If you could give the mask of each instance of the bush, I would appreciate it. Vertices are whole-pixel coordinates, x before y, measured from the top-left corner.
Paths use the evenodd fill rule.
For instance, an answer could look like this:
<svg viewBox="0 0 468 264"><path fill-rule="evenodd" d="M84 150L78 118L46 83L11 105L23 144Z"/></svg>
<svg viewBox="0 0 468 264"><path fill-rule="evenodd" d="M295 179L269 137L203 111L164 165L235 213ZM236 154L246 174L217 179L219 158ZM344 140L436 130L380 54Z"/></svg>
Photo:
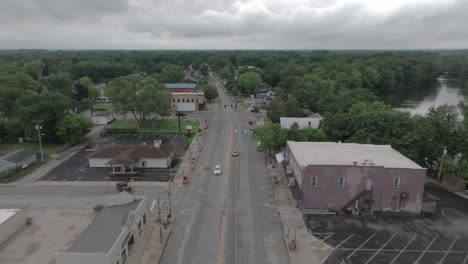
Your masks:
<svg viewBox="0 0 468 264"><path fill-rule="evenodd" d="M125 127L127 128L119 127L106 127L105 129L105 133L108 134L133 134L138 133L138 129L135 127Z"/></svg>
<svg viewBox="0 0 468 264"><path fill-rule="evenodd" d="M93 207L93 209L95 212L99 212L105 207L101 204L97 204L97 205Z"/></svg>

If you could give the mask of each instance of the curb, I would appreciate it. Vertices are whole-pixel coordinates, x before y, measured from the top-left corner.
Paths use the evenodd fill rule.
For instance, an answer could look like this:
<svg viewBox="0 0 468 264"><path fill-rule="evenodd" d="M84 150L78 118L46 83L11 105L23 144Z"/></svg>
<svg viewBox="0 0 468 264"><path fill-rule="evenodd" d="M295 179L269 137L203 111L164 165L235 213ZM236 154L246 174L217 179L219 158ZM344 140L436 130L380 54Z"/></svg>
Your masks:
<svg viewBox="0 0 468 264"><path fill-rule="evenodd" d="M168 232L169 230L167 237L164 242L161 252L161 253L158 258L156 262L157 263L159 263L161 259L162 255L164 252L168 241L172 232L172 229L175 224L176 217L174 215L172 222L172 224L170 226Z"/></svg>

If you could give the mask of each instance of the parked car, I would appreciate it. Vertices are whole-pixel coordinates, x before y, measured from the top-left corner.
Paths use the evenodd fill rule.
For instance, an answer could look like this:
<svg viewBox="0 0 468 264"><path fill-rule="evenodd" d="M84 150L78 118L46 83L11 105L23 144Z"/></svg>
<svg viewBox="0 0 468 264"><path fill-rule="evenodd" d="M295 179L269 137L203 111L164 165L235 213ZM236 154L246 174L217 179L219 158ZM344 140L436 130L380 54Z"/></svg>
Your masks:
<svg viewBox="0 0 468 264"><path fill-rule="evenodd" d="M256 147L257 151L263 151L262 147L260 142L257 142L257 146Z"/></svg>
<svg viewBox="0 0 468 264"><path fill-rule="evenodd" d="M117 190L121 192L124 191L131 192L132 190L130 186L125 182L118 182L116 185Z"/></svg>
<svg viewBox="0 0 468 264"><path fill-rule="evenodd" d="M220 175L222 174L222 170L220 165L216 165L214 171L214 175Z"/></svg>
<svg viewBox="0 0 468 264"><path fill-rule="evenodd" d="M252 107L251 112L255 113L259 113L260 111L261 110L257 108L253 108Z"/></svg>
<svg viewBox="0 0 468 264"><path fill-rule="evenodd" d="M253 121L251 120L249 120L248 124L251 125L253 125Z"/></svg>
<svg viewBox="0 0 468 264"><path fill-rule="evenodd" d="M239 154L237 150L238 149L233 149L232 152L232 156L237 157Z"/></svg>

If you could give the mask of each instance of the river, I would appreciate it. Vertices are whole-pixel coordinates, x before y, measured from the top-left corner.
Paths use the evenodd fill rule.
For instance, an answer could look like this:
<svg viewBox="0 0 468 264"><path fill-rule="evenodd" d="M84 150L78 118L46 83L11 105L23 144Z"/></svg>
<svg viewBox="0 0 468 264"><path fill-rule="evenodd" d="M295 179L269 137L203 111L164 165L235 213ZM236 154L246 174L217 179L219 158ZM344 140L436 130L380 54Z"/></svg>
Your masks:
<svg viewBox="0 0 468 264"><path fill-rule="evenodd" d="M407 92L396 95L389 99L389 103L399 110L408 111L413 115L418 114L426 114L431 106L437 106L445 104L452 105L458 105L460 101L464 100L464 96L461 89L455 80L446 78L445 76L441 76L437 79L437 83L423 89L414 89Z"/></svg>

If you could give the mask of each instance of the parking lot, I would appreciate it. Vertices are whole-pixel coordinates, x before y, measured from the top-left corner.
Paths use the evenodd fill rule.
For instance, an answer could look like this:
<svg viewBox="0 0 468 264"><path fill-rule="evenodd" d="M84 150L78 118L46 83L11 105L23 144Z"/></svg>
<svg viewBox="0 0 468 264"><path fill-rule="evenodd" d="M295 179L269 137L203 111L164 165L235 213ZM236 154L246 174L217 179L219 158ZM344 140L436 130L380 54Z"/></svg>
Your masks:
<svg viewBox="0 0 468 264"><path fill-rule="evenodd" d="M99 146L113 143L118 144L141 144L145 143L148 145L153 144L154 140L158 139L162 139L164 144L169 144L175 148L175 156L179 157L185 154L186 150L184 149L185 143L185 139L183 135L177 134L170 134L166 135L112 135L101 137L94 139L82 150L52 170L39 180L44 181L120 181L129 179L132 181L160 181L172 174L173 177L176 174L177 170L161 169L148 169L140 170L139 174L131 177L125 176L110 176L111 168L89 168L87 157Z"/></svg>
<svg viewBox="0 0 468 264"><path fill-rule="evenodd" d="M468 263L468 214L468 201L460 196L439 189L433 186L428 186L427 191L441 199L439 215L427 217L395 216L379 216L375 215L362 217L342 216L310 216L305 218L312 235L332 246L335 250L325 263L357 263L361 264L374 263L421 263L456 264Z"/></svg>

